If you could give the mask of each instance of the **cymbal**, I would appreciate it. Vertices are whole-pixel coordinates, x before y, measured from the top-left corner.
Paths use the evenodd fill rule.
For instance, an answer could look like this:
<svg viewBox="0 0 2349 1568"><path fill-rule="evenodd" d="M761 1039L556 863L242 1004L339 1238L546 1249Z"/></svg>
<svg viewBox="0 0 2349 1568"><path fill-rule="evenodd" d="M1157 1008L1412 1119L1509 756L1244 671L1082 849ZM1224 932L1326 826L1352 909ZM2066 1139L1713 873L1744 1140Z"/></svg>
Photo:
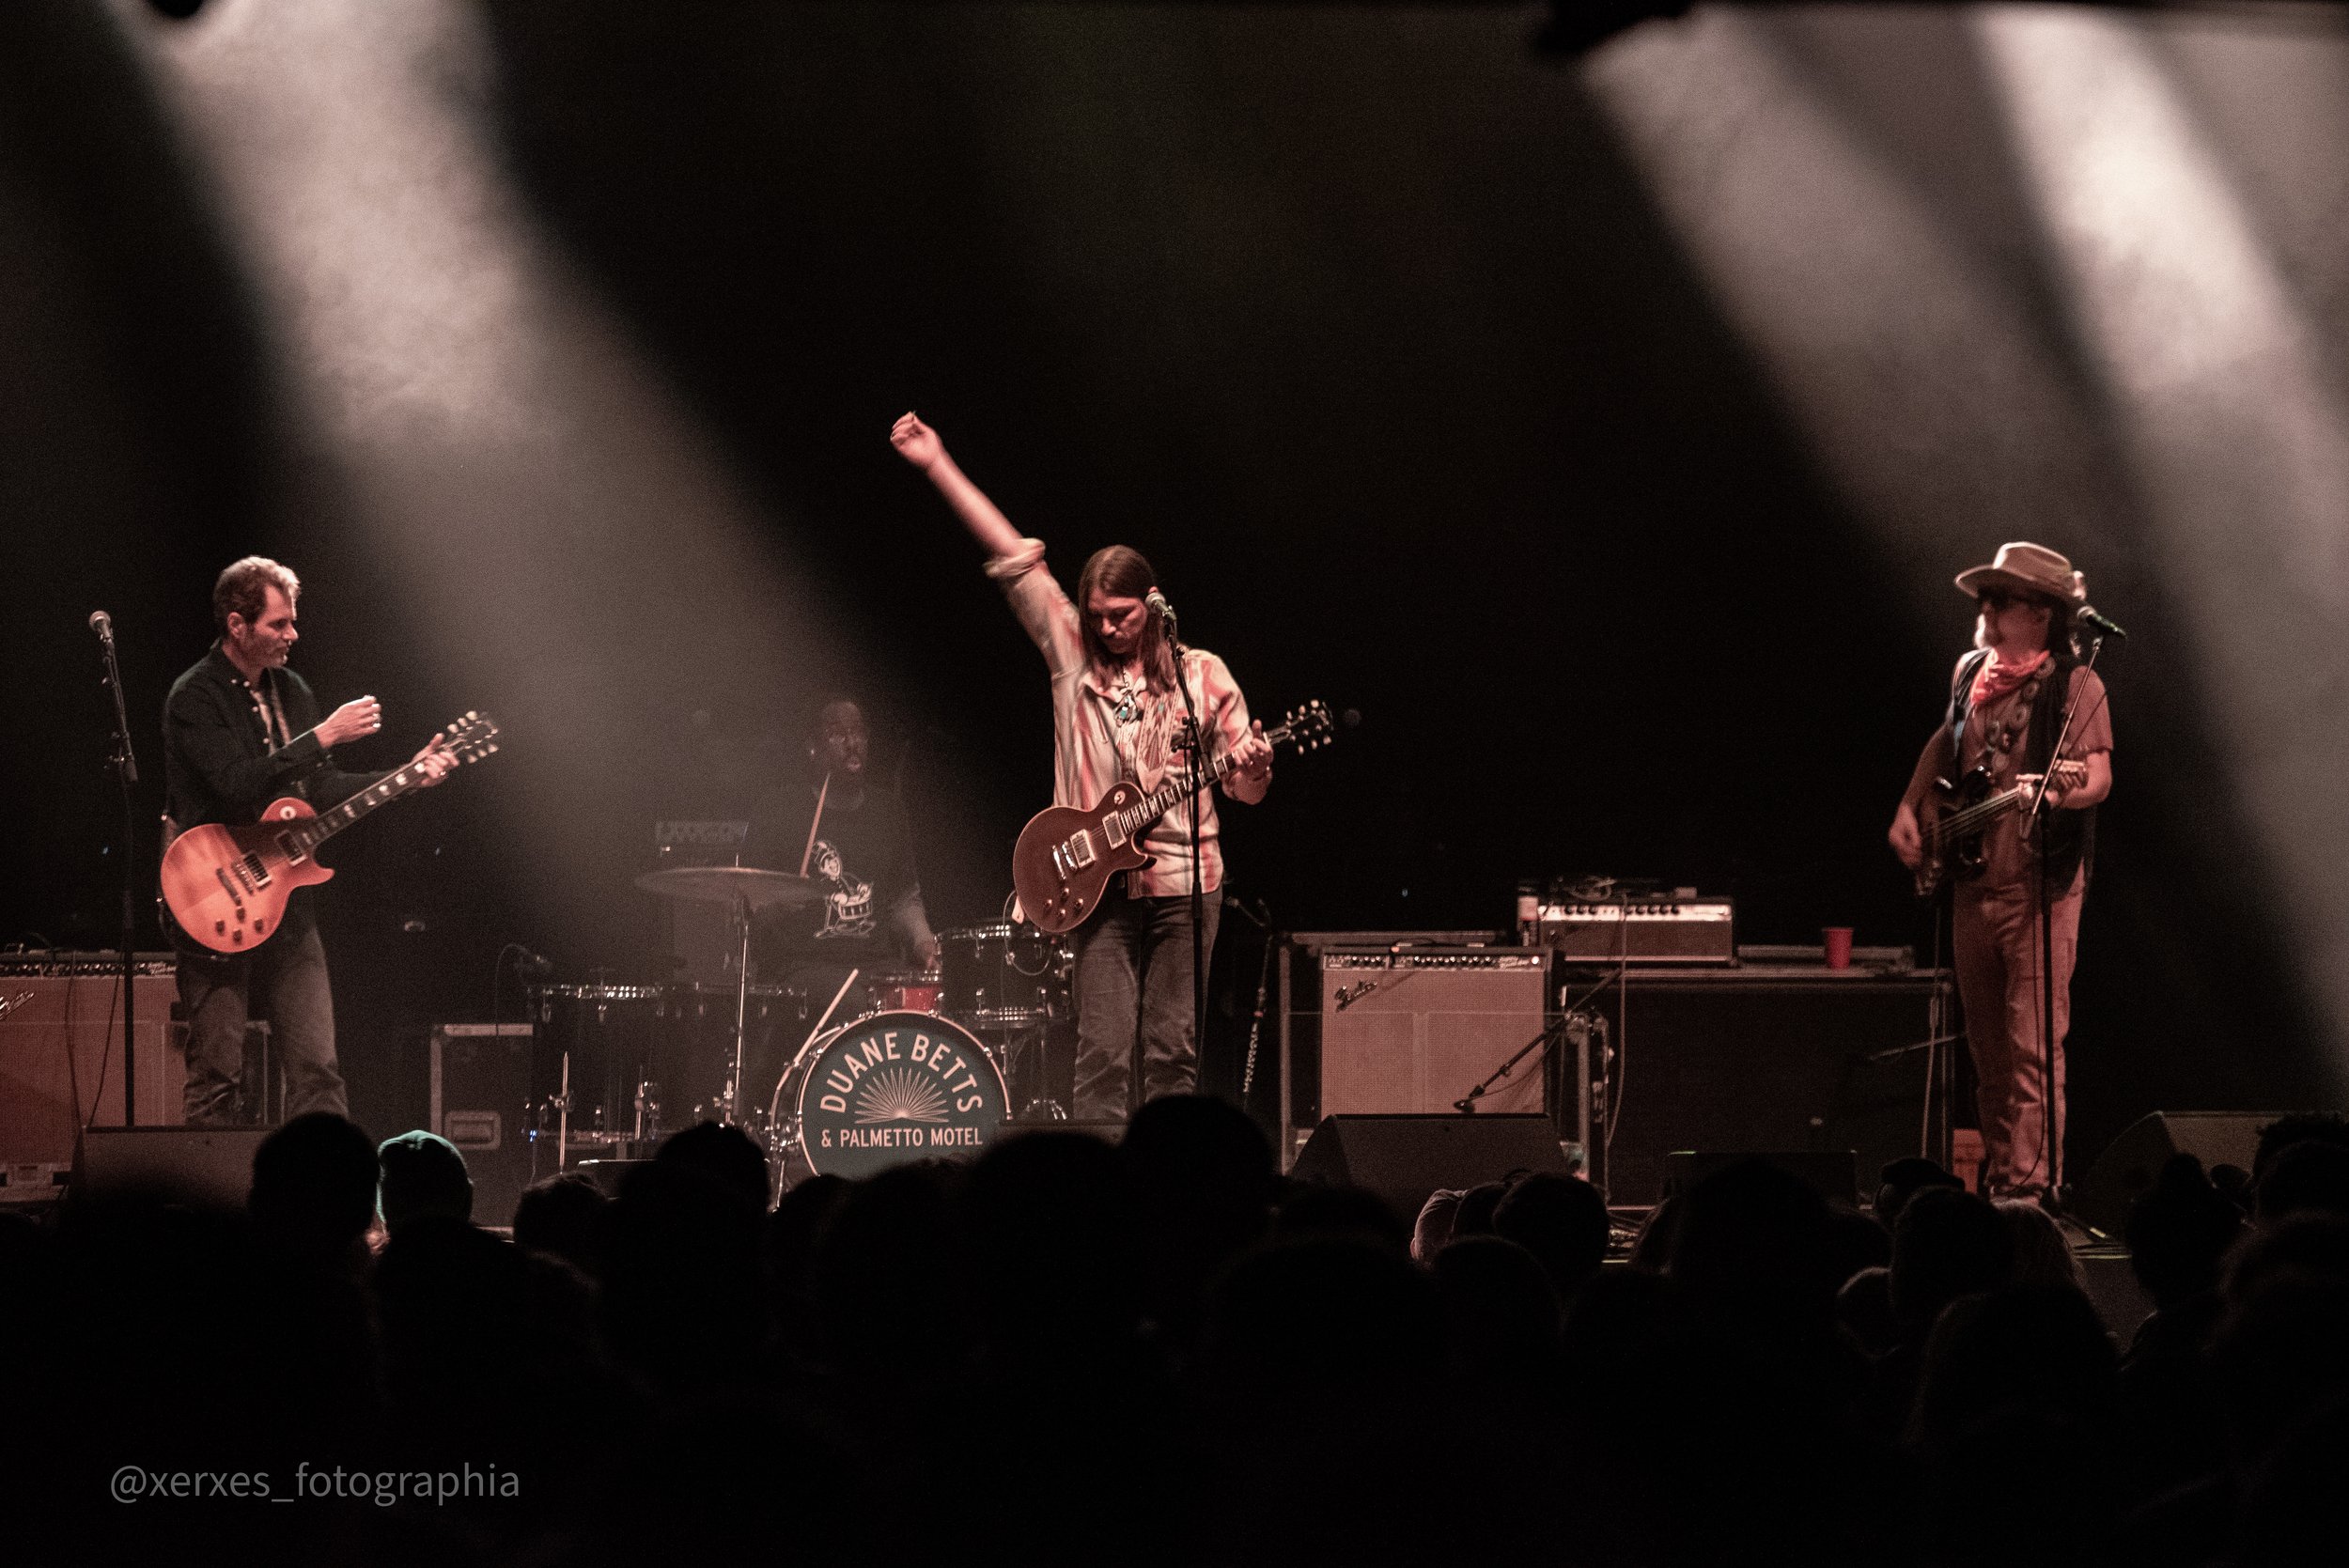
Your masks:
<svg viewBox="0 0 2349 1568"><path fill-rule="evenodd" d="M731 865L670 867L643 874L634 878L636 887L664 897L731 904L740 901L754 909L804 906L817 902L822 894L810 878L764 868Z"/></svg>

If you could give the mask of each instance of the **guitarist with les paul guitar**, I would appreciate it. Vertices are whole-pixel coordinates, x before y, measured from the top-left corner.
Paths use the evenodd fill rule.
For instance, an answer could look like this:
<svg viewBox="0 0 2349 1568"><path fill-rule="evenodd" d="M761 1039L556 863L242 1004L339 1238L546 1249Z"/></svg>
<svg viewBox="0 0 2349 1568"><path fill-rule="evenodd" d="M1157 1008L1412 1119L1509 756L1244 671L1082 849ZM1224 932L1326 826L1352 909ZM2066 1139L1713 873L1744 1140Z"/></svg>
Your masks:
<svg viewBox="0 0 2349 1568"><path fill-rule="evenodd" d="M1074 603L1043 563L1044 545L1020 534L950 458L937 433L910 412L895 422L890 439L902 458L926 475L989 557L987 567L1048 664L1054 722L1054 803L1061 808L1091 808L1121 782L1150 793L1187 771L1185 685L1197 707L1206 766L1221 773L1221 792L1243 803L1262 800L1270 784L1272 750L1221 659L1193 647L1177 658L1154 572L1140 553L1121 545L1096 551L1078 579ZM1197 1076L1193 951L1212 952L1223 870L1213 792L1182 790L1178 800L1137 828L1135 846L1150 861L1115 877L1090 908L1074 910L1079 1049L1073 1112L1077 1120L1123 1120L1143 1100L1193 1090ZM1202 898L1194 932L1190 848L1194 798ZM1050 929L1067 929L1045 910L1027 911ZM1141 1055L1139 1096L1134 1092L1136 1048Z"/></svg>
<svg viewBox="0 0 2349 1568"><path fill-rule="evenodd" d="M275 561L248 556L225 569L214 587L213 609L219 638L206 657L175 682L165 705L166 832L173 835L206 824L249 827L272 800L288 796L324 809L377 784L378 775L350 773L334 766L333 748L375 733L381 727L381 706L371 696L346 703L321 720L309 686L285 665L295 641L299 579ZM286 908L283 930L259 932L250 952L214 953L166 918L178 956L178 990L189 1024L185 1110L189 1124L219 1126L240 1121L243 1044L248 1017L270 1021L273 1054L287 1073L287 1117L315 1110L346 1113L325 957L305 894L297 893ZM438 735L404 768L418 788L437 784L458 764Z"/></svg>
<svg viewBox="0 0 2349 1568"><path fill-rule="evenodd" d="M2083 579L2065 557L2043 546L2018 541L2002 546L1992 563L1959 574L1955 583L1978 607L1975 649L1959 660L1945 717L1924 746L1887 837L1896 854L1916 875L1921 894L1950 886L1955 971L1977 1081L1987 1187L1996 1197L2053 1198L2061 1185L2064 1073L2062 1049L2079 918L2092 858L2095 807L2110 791L2112 732L2102 679L2075 652L2075 624L2109 627L2087 606Z"/></svg>

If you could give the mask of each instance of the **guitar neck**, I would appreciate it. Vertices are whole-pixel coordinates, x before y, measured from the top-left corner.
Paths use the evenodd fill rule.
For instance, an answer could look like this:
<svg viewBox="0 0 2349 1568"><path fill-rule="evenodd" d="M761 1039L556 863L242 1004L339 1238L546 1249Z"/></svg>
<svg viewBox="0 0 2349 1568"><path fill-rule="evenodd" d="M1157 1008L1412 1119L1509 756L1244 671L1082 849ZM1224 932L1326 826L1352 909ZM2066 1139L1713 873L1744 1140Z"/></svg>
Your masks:
<svg viewBox="0 0 2349 1568"><path fill-rule="evenodd" d="M1120 826L1124 837L1130 842L1194 790L1194 780L1199 789L1211 787L1227 777L1237 764L1233 754L1227 753L1210 762L1203 773L1190 768L1168 779L1130 807L1113 815L1112 819ZM1288 725L1266 732L1266 738L1277 746L1292 738Z"/></svg>
<svg viewBox="0 0 2349 1568"><path fill-rule="evenodd" d="M424 784L427 775L421 765L412 762L356 793L331 809L299 821L284 834L304 855L377 808Z"/></svg>
<svg viewBox="0 0 2349 1568"><path fill-rule="evenodd" d="M2034 802L2041 790L2018 785L1991 796L1952 814L1938 825L1938 831L1944 837L1969 833L2007 812Z"/></svg>
<svg viewBox="0 0 2349 1568"><path fill-rule="evenodd" d="M1943 837L1964 836L2021 804L2028 792L2018 787L2005 790L1949 815L1937 825L1937 831Z"/></svg>

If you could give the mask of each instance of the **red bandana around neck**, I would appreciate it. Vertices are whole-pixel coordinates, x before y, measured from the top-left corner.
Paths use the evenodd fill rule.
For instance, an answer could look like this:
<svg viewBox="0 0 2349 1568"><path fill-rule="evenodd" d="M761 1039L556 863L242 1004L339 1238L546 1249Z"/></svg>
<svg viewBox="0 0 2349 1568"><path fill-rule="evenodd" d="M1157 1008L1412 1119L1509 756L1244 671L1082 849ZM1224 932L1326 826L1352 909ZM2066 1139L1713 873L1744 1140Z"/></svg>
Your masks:
<svg viewBox="0 0 2349 1568"><path fill-rule="evenodd" d="M1994 702L2016 690L2051 661L2051 652L2044 649L2028 663L2011 664L2000 660L1995 653L1981 667L1971 688L1969 706L1978 708Z"/></svg>

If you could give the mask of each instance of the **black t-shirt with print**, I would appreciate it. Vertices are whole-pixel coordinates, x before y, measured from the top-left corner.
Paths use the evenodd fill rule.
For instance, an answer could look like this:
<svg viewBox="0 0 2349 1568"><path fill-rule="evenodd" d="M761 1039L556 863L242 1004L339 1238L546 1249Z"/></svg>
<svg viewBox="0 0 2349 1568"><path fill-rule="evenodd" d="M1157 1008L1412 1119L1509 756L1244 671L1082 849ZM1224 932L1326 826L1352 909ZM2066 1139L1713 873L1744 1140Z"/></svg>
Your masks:
<svg viewBox="0 0 2349 1568"><path fill-rule="evenodd" d="M903 938L892 913L917 884L910 839L900 800L894 793L868 786L851 806L836 789L825 802L807 872L822 897L816 905L770 911L758 917L754 948L762 975L778 975L790 968L810 963L867 968L901 951ZM817 791L809 786L771 792L754 806L743 863L797 872L816 807Z"/></svg>

